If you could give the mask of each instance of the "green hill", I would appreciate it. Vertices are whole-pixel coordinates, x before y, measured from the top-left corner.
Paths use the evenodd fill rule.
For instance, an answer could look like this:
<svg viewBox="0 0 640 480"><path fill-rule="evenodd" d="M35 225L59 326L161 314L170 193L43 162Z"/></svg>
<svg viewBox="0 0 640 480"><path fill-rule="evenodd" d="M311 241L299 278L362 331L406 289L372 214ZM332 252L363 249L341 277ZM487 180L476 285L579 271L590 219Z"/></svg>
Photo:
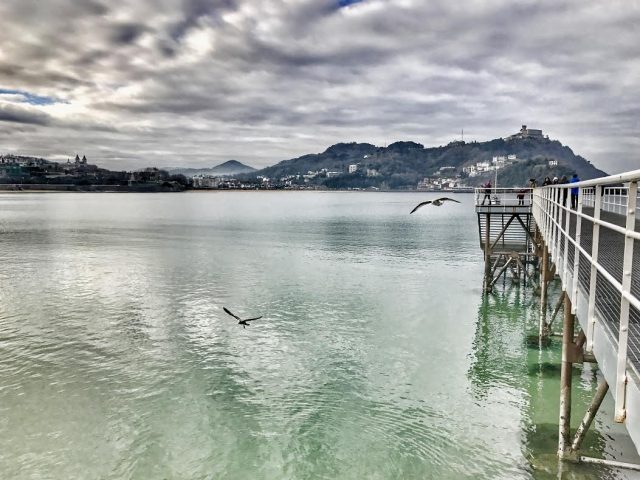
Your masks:
<svg viewBox="0 0 640 480"><path fill-rule="evenodd" d="M479 162L492 162L493 157L515 156L515 160L510 160L497 172L500 186L523 186L529 178L536 178L540 183L545 176L553 177L577 173L582 180L607 175L557 140L540 137L535 138L497 139L484 142L454 142L445 146L425 148L422 144L409 141L397 142L385 148L366 143L342 143L331 146L322 153L310 154L284 161L254 173L277 181L284 177L301 176L294 178L293 182L304 182L303 175L307 175L306 183L321 185L327 188L361 188L376 187L396 189L413 189L425 177L461 178L467 185L478 185L494 177L495 172L481 173L476 176L470 176L462 170ZM357 165L357 172L349 173L349 165Z"/></svg>

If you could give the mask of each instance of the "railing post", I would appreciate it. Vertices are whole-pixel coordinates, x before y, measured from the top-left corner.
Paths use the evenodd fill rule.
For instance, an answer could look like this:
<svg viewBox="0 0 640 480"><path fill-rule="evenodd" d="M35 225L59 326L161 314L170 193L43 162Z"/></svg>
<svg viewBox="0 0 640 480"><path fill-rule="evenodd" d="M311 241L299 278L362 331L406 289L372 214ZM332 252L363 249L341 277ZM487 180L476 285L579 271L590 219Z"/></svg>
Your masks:
<svg viewBox="0 0 640 480"><path fill-rule="evenodd" d="M545 189L543 192L544 203L541 209L541 213L544 214L544 235L545 239L549 239L549 235L551 222L550 209L550 196L552 193L552 191L547 191L550 189ZM545 240L545 243L550 244L547 240Z"/></svg>
<svg viewBox="0 0 640 480"><path fill-rule="evenodd" d="M564 246L564 251L562 265L562 286L565 291L569 294L567 282L568 284L568 266L567 268L568 260L569 239L570 233L571 210L564 205L563 211L566 217L565 223ZM576 302L572 299L572 305Z"/></svg>
<svg viewBox="0 0 640 480"><path fill-rule="evenodd" d="M592 234L591 265L589 291L588 318L588 322L586 336L586 349L589 353L593 351L593 343L596 319L595 310L595 303L597 287L597 271L596 264L598 263L599 249L599 235L600 225L596 222L600 220L602 201L602 187L596 185L595 190L595 198L593 218L594 218Z"/></svg>
<svg viewBox="0 0 640 480"><path fill-rule="evenodd" d="M581 224L583 205L584 189L580 188L579 190L576 220L576 228L575 239L576 243L574 246L574 260L572 276L572 313L576 314L578 296L579 276L579 267L580 251L578 247L581 246Z"/></svg>
<svg viewBox="0 0 640 480"><path fill-rule="evenodd" d="M626 416L626 408L625 404L626 396L626 384L627 380L626 375L629 315L629 301L627 297L630 293L632 275L633 259L634 238L627 233L635 230L635 216L637 201L638 186L637 181L632 181L629 185L627 201L625 246L624 252L620 315L618 347L615 406L615 418L616 422L623 422Z"/></svg>
<svg viewBox="0 0 640 480"><path fill-rule="evenodd" d="M553 263L557 264L556 265L556 271L559 272L560 266L560 226L562 223L562 209L558 204L554 204L553 215L554 224L553 225L553 249L555 253L553 255L555 258ZM559 197L555 200L559 203L561 199Z"/></svg>
<svg viewBox="0 0 640 480"><path fill-rule="evenodd" d="M557 228L556 223L557 220L556 215L557 210L556 197L557 192L553 192L551 196L552 200L551 207L551 251L552 260L557 266L556 249Z"/></svg>

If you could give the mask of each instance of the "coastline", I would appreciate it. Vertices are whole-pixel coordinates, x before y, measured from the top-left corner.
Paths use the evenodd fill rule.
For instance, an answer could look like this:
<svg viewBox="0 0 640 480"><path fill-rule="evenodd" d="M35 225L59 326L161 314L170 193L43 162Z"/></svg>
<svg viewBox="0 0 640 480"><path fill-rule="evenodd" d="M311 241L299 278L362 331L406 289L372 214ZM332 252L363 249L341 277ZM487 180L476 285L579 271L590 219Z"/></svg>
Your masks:
<svg viewBox="0 0 640 480"><path fill-rule="evenodd" d="M76 193L80 192L85 193L145 193L182 192L186 190L184 188L166 187L156 184L127 186L129 185L95 185L47 184L0 184L0 193Z"/></svg>
<svg viewBox="0 0 640 480"><path fill-rule="evenodd" d="M390 189L307 189L303 188L297 189L273 189L261 188L257 189L241 188L235 189L227 188L217 189L164 187L158 184L136 185L83 185L61 184L0 184L0 193L170 193L193 192L316 192L340 192L363 193L386 193L390 192L397 193L401 192L408 193L452 194L473 193L473 189L455 190L420 190Z"/></svg>

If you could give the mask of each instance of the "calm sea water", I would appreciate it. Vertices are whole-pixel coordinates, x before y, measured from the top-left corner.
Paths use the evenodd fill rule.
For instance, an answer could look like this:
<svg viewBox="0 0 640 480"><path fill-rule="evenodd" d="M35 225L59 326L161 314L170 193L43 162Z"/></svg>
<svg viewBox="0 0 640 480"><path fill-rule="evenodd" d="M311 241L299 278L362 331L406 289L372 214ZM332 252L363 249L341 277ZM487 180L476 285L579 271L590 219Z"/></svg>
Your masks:
<svg viewBox="0 0 640 480"><path fill-rule="evenodd" d="M506 282L488 298L482 296L482 260L471 196L459 195L460 203L408 213L416 203L432 195L408 193L223 192L172 194L2 194L0 203L0 477L16 479L230 479L559 478L625 478L621 472L591 467L559 467L556 461L559 384L559 344L543 350L527 346L526 336L536 331L538 300L529 289ZM633 449L623 427L613 425L609 398L587 441L586 454L633 459ZM597 382L594 367L575 369L574 418L581 417ZM265 316L245 330L222 311L223 305L242 316Z"/></svg>

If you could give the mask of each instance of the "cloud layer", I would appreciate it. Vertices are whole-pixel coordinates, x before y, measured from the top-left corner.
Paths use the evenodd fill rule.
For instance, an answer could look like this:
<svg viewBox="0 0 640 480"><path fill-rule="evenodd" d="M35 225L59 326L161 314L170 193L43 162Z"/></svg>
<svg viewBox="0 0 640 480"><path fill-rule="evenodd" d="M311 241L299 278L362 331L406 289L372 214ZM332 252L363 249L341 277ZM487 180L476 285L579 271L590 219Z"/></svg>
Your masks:
<svg viewBox="0 0 640 480"><path fill-rule="evenodd" d="M61 159L79 152L104 167L128 169L151 165L210 166L233 157L258 168L305 153L317 152L338 141L365 141L381 145L398 140L415 140L429 146L448 143L464 128L466 139L485 140L513 133L524 123L562 141L603 169L612 172L638 168L640 145L640 2L475 0L466 2L405 0L152 0L132 2L121 0L4 0L0 5L0 152L32 154Z"/></svg>

